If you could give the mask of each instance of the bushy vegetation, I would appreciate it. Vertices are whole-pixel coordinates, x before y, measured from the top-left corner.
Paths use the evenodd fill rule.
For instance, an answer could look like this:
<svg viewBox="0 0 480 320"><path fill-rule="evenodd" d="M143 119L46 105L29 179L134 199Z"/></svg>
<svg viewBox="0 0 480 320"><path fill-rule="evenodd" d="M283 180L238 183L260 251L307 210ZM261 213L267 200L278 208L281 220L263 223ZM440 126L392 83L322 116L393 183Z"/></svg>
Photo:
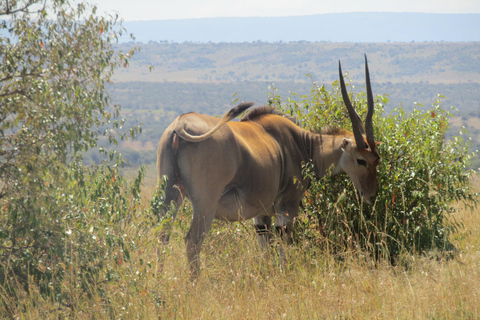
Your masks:
<svg viewBox="0 0 480 320"><path fill-rule="evenodd" d="M110 105L111 100L105 88L115 68L128 65L128 60L135 50L125 53L114 50L112 44L124 31L116 17L99 17L95 14L96 8L82 3L71 5L62 0L5 2L0 5L0 15L6 18L0 26L9 35L0 39L0 188L0 281L2 309L12 307L6 301L16 301L22 292L38 292L66 306L72 305L75 293L86 294L103 282L115 280L117 266L130 258L146 230L128 222L139 210L141 171L133 182L129 183L119 175L120 157L114 152L109 154L111 164L105 163L96 167L83 167L81 153L96 146L99 139L104 138L114 144L138 133L138 126L123 132L118 107Z"/></svg>
<svg viewBox="0 0 480 320"><path fill-rule="evenodd" d="M304 174L313 180L303 204L303 213L298 219L296 226L296 240L310 246L321 246L336 253L341 253L351 249L358 250L369 256L386 258L395 261L404 254L424 253L436 249L444 252L454 250L447 236L458 228L458 224L452 217L454 201L463 201L467 207L476 205L477 197L469 185L474 171L467 169L474 154L469 153L469 141L463 141L461 132L447 140L445 136L449 128L448 120L451 115L442 105L440 95L430 109L416 109L407 114L401 107L386 115L383 110L388 98L378 95L375 102L374 126L376 139L382 143L378 148L381 159L378 178L379 191L375 204L371 206L360 201L349 178L326 176L317 180L310 163L304 164ZM270 101L297 118L305 128L315 131L332 124L345 128L351 126L338 86L338 82L334 82L330 91L314 84L310 94L295 101L291 99L280 105L280 98L274 95ZM357 112L364 118L366 111L366 95L361 92L354 97Z"/></svg>

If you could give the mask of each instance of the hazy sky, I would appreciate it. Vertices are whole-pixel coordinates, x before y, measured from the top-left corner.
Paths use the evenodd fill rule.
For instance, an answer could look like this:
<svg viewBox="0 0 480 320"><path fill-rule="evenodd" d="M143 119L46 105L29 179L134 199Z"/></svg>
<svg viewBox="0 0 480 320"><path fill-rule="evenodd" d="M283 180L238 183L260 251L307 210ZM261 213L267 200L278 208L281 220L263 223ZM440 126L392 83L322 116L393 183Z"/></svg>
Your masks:
<svg viewBox="0 0 480 320"><path fill-rule="evenodd" d="M242 17L255 16L260 17L302 15L345 12L410 12L433 13L480 13L480 0L90 0L91 3L97 4L100 13L106 12L110 13L117 12L125 21L142 20L155 20L218 17Z"/></svg>

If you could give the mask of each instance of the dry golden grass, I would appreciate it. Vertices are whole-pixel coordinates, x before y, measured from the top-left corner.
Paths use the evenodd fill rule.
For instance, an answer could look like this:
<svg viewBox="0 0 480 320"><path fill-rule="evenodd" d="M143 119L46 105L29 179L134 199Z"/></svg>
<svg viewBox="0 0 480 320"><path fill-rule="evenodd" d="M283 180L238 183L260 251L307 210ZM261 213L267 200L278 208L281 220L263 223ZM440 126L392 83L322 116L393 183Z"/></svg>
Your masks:
<svg viewBox="0 0 480 320"><path fill-rule="evenodd" d="M377 265L355 253L346 253L341 261L321 251L305 251L293 246L288 248L289 263L281 272L274 249L264 254L259 251L251 223L238 224L217 223L205 242L202 254L202 273L197 281L190 281L183 237L189 225L188 217L180 216L169 246L163 251L163 270L156 258L156 244L136 253L130 264L121 265L123 277L102 287L91 288L91 296L80 295L74 284L65 283L65 291L71 293L75 303L73 311L68 307L56 305L36 294L25 295L14 312L21 319L75 318L81 319L279 319L480 319L480 220L477 213L460 208L455 218L463 223L463 227L450 238L460 253L451 261L422 256L410 257L409 269L381 263ZM6 305L14 305L13 301L6 301Z"/></svg>

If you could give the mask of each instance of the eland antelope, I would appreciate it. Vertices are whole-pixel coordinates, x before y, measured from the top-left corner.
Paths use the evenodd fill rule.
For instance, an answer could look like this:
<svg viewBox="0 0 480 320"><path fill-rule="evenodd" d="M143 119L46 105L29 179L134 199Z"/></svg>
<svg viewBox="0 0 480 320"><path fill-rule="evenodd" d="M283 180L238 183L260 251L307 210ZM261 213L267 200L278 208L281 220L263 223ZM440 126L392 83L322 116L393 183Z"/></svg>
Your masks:
<svg viewBox="0 0 480 320"><path fill-rule="evenodd" d="M330 166L334 165L333 174L345 173L349 176L362 198L371 204L377 193L377 167L380 158L377 152L372 123L374 108L367 61L365 56L365 66L368 109L364 126L349 100L339 61L339 72L342 95L353 126L353 132L341 129L334 132L313 133L300 128L292 118L273 108L265 106L253 109L238 122L229 122L254 104L242 103L230 110L220 119L196 113L189 113L179 116L164 132L159 143L157 167L159 177L168 176L165 194L166 204L174 202L178 208L185 196L189 199L193 207L193 219L185 239L192 276L197 276L199 272L199 255L204 238L210 229L214 218L230 221L254 219L260 245L265 246L268 241L272 217L276 215L275 228L287 238L292 229L293 219L297 216L300 202L309 184L302 176L302 163L313 162L317 177L323 177ZM174 220L177 209L172 213ZM168 241L168 233L163 240Z"/></svg>

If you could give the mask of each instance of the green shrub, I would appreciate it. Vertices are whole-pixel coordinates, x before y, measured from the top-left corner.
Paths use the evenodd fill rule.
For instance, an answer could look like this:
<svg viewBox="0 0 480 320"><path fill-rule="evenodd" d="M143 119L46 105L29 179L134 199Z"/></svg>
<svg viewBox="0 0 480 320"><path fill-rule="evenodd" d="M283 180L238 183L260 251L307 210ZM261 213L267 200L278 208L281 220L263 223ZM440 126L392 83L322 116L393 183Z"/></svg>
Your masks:
<svg viewBox="0 0 480 320"><path fill-rule="evenodd" d="M35 194L10 199L2 209L1 214L3 224L1 229L3 246L0 251L0 282L6 286L21 284L26 290L31 283L39 287L40 292L52 295L64 295L63 300L69 295L62 290L66 276L86 292L103 281L115 278L118 265L131 259L131 252L137 251L141 236L152 227L143 223L136 225L130 222L140 220L134 217L144 212L140 208L140 186L144 173L144 168L140 169L137 177L131 182L120 176L118 171L119 157L115 166L105 163L98 166L84 167L80 158L68 166L60 167L54 176L50 174L42 178L42 184ZM7 280L16 278L15 284Z"/></svg>
<svg viewBox="0 0 480 320"><path fill-rule="evenodd" d="M80 295L101 289L101 284L118 276L121 261L131 261L133 252L146 243L142 237L151 227L148 218L132 219L143 212L140 206L140 186L145 170L140 170L135 180L130 183L117 172L121 161L117 154L110 153L111 164L104 163L98 166L83 167L81 153L96 146L101 137L116 145L117 139L125 139L138 133L139 127L122 133L119 107L110 105L111 99L104 87L111 79L115 68L128 65L128 59L136 50L124 53L115 50L112 43L125 32L116 17L97 17L96 8L82 3L69 4L68 1L52 0L48 1L11 2L11 7L0 6L0 15L6 19L0 29L10 35L0 37L0 149L0 278L1 310L16 307L3 305L7 300L15 303L22 294L39 292L44 296L71 304L77 291Z"/></svg>
<svg viewBox="0 0 480 320"><path fill-rule="evenodd" d="M358 197L351 181L346 177L332 177L328 174L318 180L314 176L311 163L304 164L304 174L313 180L303 204L303 210L296 222L294 234L296 241L309 245L322 246L338 254L349 249L359 250L369 255L395 260L403 253L422 253L433 249L452 250L452 246L448 241L448 234L459 226L451 215L454 211L453 201L462 201L471 206L476 205L477 195L470 187L470 178L474 172L468 168L472 155L468 150L468 144L463 141L461 135L453 136L449 141L445 140L450 115L441 104L440 96L429 110L415 109L408 114L399 107L388 115L384 114L383 107L389 100L383 96L377 96L375 102L374 126L376 139L381 142L378 148L381 160L378 170L378 196L373 206L363 203ZM329 125L352 128L336 80L329 91L314 84L310 96L302 97L298 102L291 98L280 108L298 118L303 127L315 131ZM353 100L360 117L364 118L366 113L366 94L360 91ZM273 96L270 103L281 107L281 98Z"/></svg>

